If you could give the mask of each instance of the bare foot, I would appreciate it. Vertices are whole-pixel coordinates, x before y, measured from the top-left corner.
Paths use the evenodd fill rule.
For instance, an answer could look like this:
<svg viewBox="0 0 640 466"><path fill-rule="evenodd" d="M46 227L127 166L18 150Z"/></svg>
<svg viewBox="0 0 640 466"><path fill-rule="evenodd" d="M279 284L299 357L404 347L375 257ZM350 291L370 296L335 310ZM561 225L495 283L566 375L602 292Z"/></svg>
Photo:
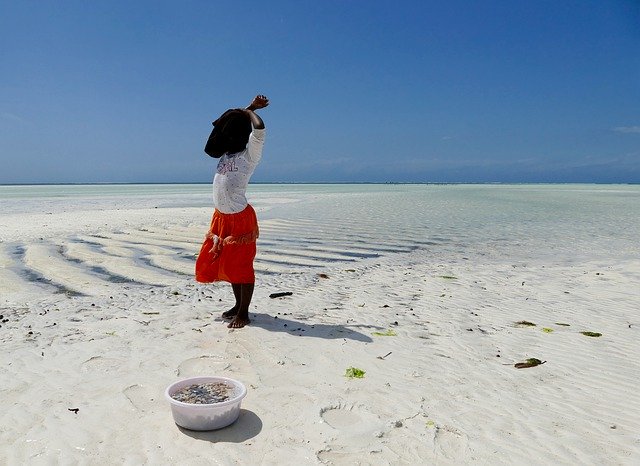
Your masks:
<svg viewBox="0 0 640 466"><path fill-rule="evenodd" d="M247 317L243 317L235 315L237 316L231 321L227 327L230 328L242 328L250 323L250 319Z"/></svg>
<svg viewBox="0 0 640 466"><path fill-rule="evenodd" d="M227 320L231 320L232 319L237 315L238 311L238 306L236 305L230 309L229 310L222 313L222 318Z"/></svg>

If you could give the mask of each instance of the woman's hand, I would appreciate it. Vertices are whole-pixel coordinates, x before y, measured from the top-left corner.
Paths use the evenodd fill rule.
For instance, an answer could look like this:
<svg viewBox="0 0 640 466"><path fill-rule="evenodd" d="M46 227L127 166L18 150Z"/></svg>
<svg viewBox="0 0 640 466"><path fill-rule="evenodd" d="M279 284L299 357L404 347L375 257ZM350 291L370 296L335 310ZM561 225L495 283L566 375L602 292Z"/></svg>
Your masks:
<svg viewBox="0 0 640 466"><path fill-rule="evenodd" d="M253 100L249 106L248 105L247 110L251 110L252 111L263 108L267 107L269 105L269 101L267 97L263 95L257 95Z"/></svg>

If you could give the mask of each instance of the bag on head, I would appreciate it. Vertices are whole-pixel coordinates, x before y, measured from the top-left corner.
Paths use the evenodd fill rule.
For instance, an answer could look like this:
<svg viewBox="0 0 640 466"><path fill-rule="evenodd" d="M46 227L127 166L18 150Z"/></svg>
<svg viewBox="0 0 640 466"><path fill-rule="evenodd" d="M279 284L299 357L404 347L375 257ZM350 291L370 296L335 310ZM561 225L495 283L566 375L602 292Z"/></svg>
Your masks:
<svg viewBox="0 0 640 466"><path fill-rule="evenodd" d="M212 123L214 127L207 141L204 151L211 157L218 158L227 153L231 154L243 151L246 148L252 128L251 121L248 115L243 111L239 109L230 109L225 112L216 120Z"/></svg>

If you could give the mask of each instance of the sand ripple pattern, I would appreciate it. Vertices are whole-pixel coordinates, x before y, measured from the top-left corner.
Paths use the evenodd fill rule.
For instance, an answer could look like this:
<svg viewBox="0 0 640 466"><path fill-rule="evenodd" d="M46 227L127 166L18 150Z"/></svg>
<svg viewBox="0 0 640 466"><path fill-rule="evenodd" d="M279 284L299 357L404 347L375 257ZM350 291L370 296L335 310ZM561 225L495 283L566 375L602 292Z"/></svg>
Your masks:
<svg viewBox="0 0 640 466"><path fill-rule="evenodd" d="M93 233L69 234L57 237L0 244L0 260L2 264L2 288L6 291L31 291L38 289L74 295L83 294L108 294L117 286L172 286L193 275L194 263L207 225L166 225L161 228L135 228L113 231L107 229ZM339 263L348 268L361 261L396 253L405 253L436 243L405 234L391 238L382 236L375 226L342 219L326 220L320 223L312 218L302 218L294 220L267 219L260 222L261 232L255 266L258 275L318 273Z"/></svg>

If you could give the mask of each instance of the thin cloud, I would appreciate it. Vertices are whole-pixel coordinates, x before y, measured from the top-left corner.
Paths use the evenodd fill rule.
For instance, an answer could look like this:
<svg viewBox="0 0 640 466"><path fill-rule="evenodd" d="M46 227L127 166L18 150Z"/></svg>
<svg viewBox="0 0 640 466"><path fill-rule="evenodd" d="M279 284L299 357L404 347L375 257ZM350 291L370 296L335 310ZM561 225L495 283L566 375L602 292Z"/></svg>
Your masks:
<svg viewBox="0 0 640 466"><path fill-rule="evenodd" d="M620 126L622 127L617 127L613 128L613 131L621 133L640 133L640 126Z"/></svg>
<svg viewBox="0 0 640 466"><path fill-rule="evenodd" d="M571 160L558 159L545 156L514 159L492 159L444 158L436 157L407 159L402 162L403 172L410 173L427 172L431 170L494 170L502 172L506 169L514 171L520 170L538 172L546 172L556 170L564 170L594 168L602 167L607 168L615 167L635 172L640 170L640 153L634 152L606 157L595 155L585 155L579 158Z"/></svg>

